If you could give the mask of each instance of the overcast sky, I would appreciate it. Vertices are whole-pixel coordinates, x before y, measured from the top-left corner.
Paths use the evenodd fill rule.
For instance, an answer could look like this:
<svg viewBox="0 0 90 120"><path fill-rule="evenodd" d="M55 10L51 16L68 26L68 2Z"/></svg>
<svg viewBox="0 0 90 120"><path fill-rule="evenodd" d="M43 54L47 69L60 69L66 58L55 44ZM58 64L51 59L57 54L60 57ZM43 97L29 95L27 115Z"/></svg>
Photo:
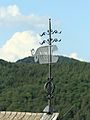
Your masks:
<svg viewBox="0 0 90 120"><path fill-rule="evenodd" d="M73 57L73 58L85 61L90 62L90 54L89 56L90 49L90 45L89 47L90 41L90 0L5 0L0 0L0 59L3 59L9 61L15 61L17 60L31 55L31 49L36 49L40 46L39 42L41 41L39 34L44 31L47 31L48 27L48 19L51 18L52 20L52 28L55 29L62 30L62 34L57 37L63 40L58 44L57 45L59 49L59 54L64 56Z"/></svg>

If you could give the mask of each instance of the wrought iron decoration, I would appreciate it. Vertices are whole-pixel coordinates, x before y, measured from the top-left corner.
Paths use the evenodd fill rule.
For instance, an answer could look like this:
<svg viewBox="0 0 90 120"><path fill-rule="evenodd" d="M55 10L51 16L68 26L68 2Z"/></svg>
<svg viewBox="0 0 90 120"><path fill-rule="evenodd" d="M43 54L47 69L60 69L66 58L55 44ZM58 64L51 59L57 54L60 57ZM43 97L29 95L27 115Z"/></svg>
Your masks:
<svg viewBox="0 0 90 120"><path fill-rule="evenodd" d="M58 50L57 49L57 46L56 45L52 45L52 43L56 42L60 42L62 40L60 39L54 38L53 40L52 35L55 34L61 34L62 31L54 30L54 32L51 28L51 19L49 19L49 30L46 31L48 32L43 32L40 36L42 37L46 35L50 36L49 37L47 40L43 40L40 44L42 45L46 43L49 45L47 46L43 46L37 49L37 50L34 56L34 59L37 63L37 61L41 64L48 63L49 65L49 75L47 81L44 86L44 90L45 90L47 94L48 104L43 111L44 112L50 114L52 114L54 111L52 103L52 101L54 89L55 88L53 82L52 83L53 79L51 73L51 63L53 63L57 62L58 58L58 56L52 55L54 51Z"/></svg>

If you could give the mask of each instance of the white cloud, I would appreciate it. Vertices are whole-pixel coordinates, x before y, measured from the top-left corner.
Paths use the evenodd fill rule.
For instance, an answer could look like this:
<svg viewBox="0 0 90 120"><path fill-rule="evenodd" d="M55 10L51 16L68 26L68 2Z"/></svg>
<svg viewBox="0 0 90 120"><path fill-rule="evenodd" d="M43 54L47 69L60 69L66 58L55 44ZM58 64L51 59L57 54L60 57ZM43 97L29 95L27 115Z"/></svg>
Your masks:
<svg viewBox="0 0 90 120"><path fill-rule="evenodd" d="M33 29L39 27L41 28L46 26L47 20L47 18L45 17L40 16L32 14L28 15L25 15L21 13L20 8L16 5L8 5L10 6L0 7L0 26L1 30L2 28L4 29L8 29L8 27L11 27L11 30L15 29L15 27L18 28L18 31L19 31L20 28L20 30L24 31L24 32L17 32L10 38L12 39L7 40L7 41L2 47L1 49L0 47L0 59L3 59L9 61L15 61L19 59L23 58L30 55L31 54L30 51L33 47L35 49L39 46L39 42L41 38L36 34L30 31L25 31L24 30L25 28L31 30L29 29Z"/></svg>
<svg viewBox="0 0 90 120"><path fill-rule="evenodd" d="M12 62L25 57L28 56L32 55L31 54L30 50L33 48L36 50L38 46L39 48L40 43L39 45L40 38L39 35L36 34L30 31L26 31L24 32L18 32L13 35L11 39L7 41L5 45L1 48L0 49L0 59L3 59L8 61L12 61Z"/></svg>
<svg viewBox="0 0 90 120"><path fill-rule="evenodd" d="M10 5L6 7L0 7L0 26L5 26L3 27L10 26L8 27L13 26L11 27L16 26L26 26L24 25L28 26L32 26L33 29L33 26L36 27L41 27L42 25L42 27L46 25L47 19L46 17L36 15L32 14L28 15L23 15L20 10L20 8L16 5Z"/></svg>
<svg viewBox="0 0 90 120"><path fill-rule="evenodd" d="M75 53L71 53L69 57L74 59L78 59L77 53L73 52Z"/></svg>
<svg viewBox="0 0 90 120"><path fill-rule="evenodd" d="M69 57L77 60L84 61L86 60L80 58L76 52L74 52L70 54Z"/></svg>
<svg viewBox="0 0 90 120"><path fill-rule="evenodd" d="M9 17L14 16L12 17L20 15L20 11L18 7L15 5L11 5L6 7L1 7L0 10L0 18L1 18Z"/></svg>
<svg viewBox="0 0 90 120"><path fill-rule="evenodd" d="M17 32L10 38L12 39L7 40L7 41L2 47L1 49L0 47L0 59L3 59L9 61L15 61L19 59L23 58L30 55L31 54L30 51L33 47L35 49L39 46L39 42L41 38L36 34L30 31L25 31L23 30L27 29L31 30L30 29L34 30L33 29L38 27L41 28L46 26L47 24L47 17L40 16L32 14L26 15L22 14L19 7L16 5L8 5L10 6L0 7L0 26L1 30L2 28L4 29L8 29L8 27L11 27L11 30L15 29L16 31L15 27L18 28L18 31L20 30L24 31L25 32ZM10 32L9 30L8 32Z"/></svg>

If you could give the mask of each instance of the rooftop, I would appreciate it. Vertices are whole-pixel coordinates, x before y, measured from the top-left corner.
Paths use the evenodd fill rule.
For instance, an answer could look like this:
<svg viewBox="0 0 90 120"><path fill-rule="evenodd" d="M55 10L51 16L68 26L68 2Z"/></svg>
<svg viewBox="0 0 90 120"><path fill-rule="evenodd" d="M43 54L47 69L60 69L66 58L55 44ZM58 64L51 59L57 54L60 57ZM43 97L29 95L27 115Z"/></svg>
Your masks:
<svg viewBox="0 0 90 120"><path fill-rule="evenodd" d="M37 113L23 112L15 112L5 111L1 111L0 114L0 120L57 120L59 115L59 113L55 113L48 115L50 114L44 113Z"/></svg>

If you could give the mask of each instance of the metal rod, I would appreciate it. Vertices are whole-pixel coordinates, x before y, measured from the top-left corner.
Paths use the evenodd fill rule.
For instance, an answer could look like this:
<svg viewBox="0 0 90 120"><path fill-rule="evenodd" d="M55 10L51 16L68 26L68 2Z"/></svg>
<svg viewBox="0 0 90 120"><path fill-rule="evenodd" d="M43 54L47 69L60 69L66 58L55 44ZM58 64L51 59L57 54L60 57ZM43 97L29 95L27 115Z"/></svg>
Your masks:
<svg viewBox="0 0 90 120"><path fill-rule="evenodd" d="M49 77L51 80L51 58L52 60L51 51L51 19L49 19L49 46L50 48L49 53L50 51L49 56Z"/></svg>
<svg viewBox="0 0 90 120"><path fill-rule="evenodd" d="M49 92L48 99L49 113L53 112L52 111L52 100L51 96L52 98L51 92L51 88L52 90L51 85L51 63L52 59L51 52L51 19L49 19L49 48L50 46L49 51L49 80L48 78L49 82Z"/></svg>

